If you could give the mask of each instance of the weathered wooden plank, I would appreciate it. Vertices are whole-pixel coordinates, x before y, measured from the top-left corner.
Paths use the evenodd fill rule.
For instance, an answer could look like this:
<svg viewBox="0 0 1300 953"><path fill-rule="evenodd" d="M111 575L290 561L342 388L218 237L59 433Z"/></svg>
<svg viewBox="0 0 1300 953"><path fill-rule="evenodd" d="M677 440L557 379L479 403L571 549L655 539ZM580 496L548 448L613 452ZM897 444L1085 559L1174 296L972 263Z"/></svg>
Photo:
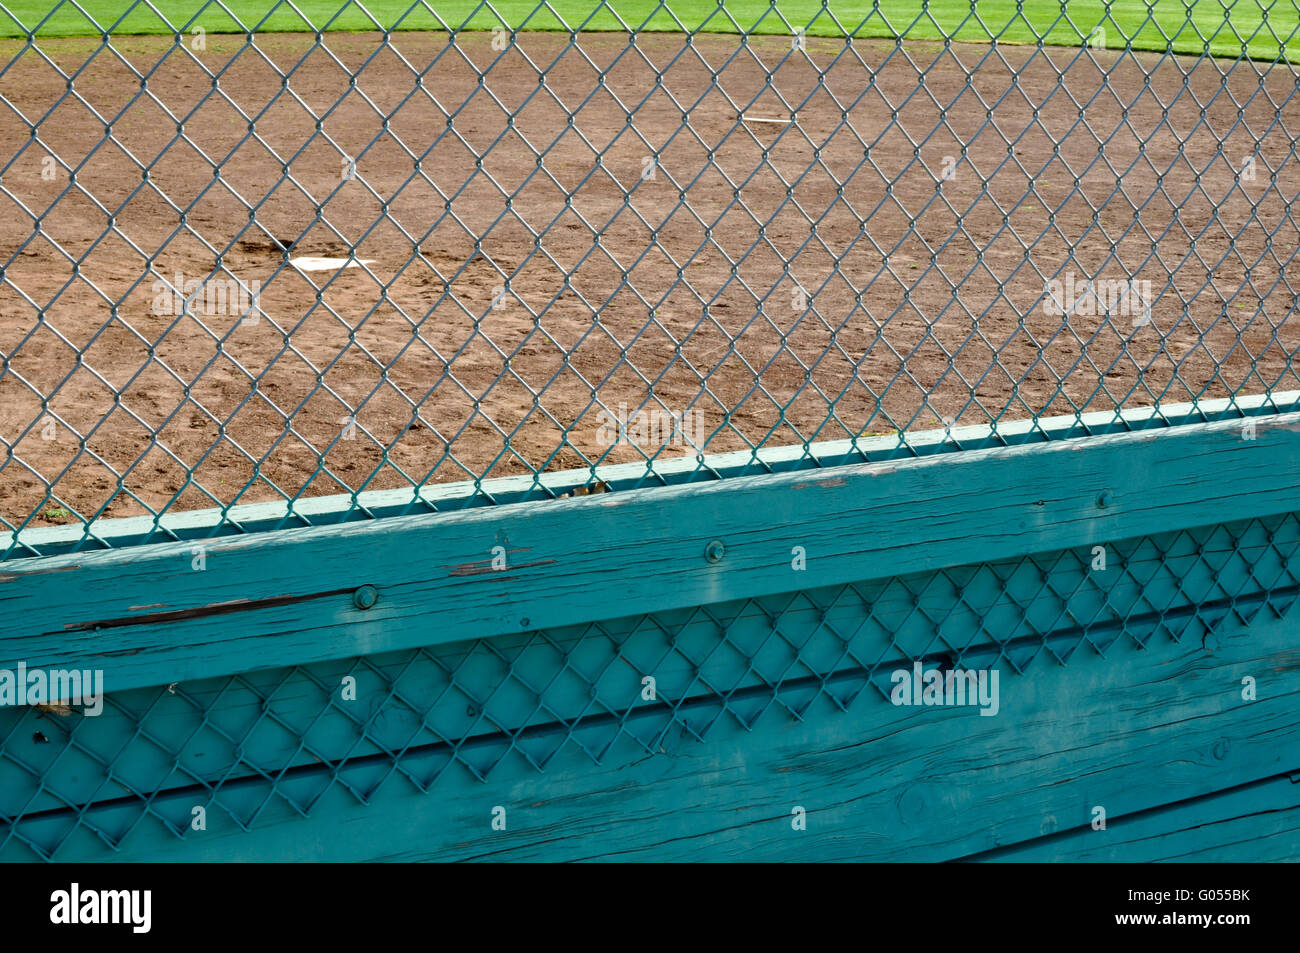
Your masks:
<svg viewBox="0 0 1300 953"><path fill-rule="evenodd" d="M1139 813L1107 824L1105 830L1075 829L969 858L974 860L1017 862L1282 862L1300 860L1300 772L1280 776Z"/></svg>
<svg viewBox="0 0 1300 953"><path fill-rule="evenodd" d="M43 730L50 743L8 744L27 761L50 765L59 757L66 731L75 728L80 747L120 754L114 768L120 786L103 788L97 772L58 777L30 801L20 776L10 778L0 760L0 814L26 813L123 795L134 779L168 763L162 744L183 752L179 769L150 784L155 791L184 787L199 777L214 782L406 748L425 726L424 744L438 737L458 740L467 748L501 746L508 731L574 722L592 710L593 695L585 680L556 678L565 662L583 669L582 658L612 658L616 644L623 661L601 680L597 711L638 709L626 726L649 738L677 709L683 719L722 705L718 692L730 693L740 713L765 703L800 705L819 677L829 677L840 698L859 688L866 674L855 658L889 671L942 645L969 652L960 663L985 656L995 639L1015 666L1048 649L1061 658L1108 647L1117 639L1143 642L1172 635L1197 642L1222 619L1251 620L1257 611L1282 612L1297 596L1281 566L1300 553L1300 526L1293 518L1152 537L1113 548L1105 571L1093 570L1090 554L1036 554L1036 565L1051 567L1048 581L1010 561L947 570L942 580L923 575L858 585L847 599L839 586L709 606L707 612L656 613L654 626L638 626L636 618L603 620L597 630L583 624L547 632L542 643L531 635L499 636L486 647L464 642L426 648L415 669L407 652L369 656L361 667L346 659L315 665L307 676L280 669L248 674L234 687L223 677L115 695L107 713L91 721L28 718L31 730ZM788 680L774 696L769 687L787 670L782 643L800 646L806 677ZM531 692L494 692L505 663L519 684L546 686L543 708ZM0 737L20 738L21 711L0 709ZM135 716L119 714L119 708L147 712L151 741L130 743L138 729ZM641 696L643 675L656 677L660 703L647 706ZM357 680L355 701L339 701L340 678L351 671ZM243 758L236 764L233 743L204 725L230 725ZM491 698L487 718L466 713L465 702ZM270 710L275 722L251 734L247 730ZM717 652L720 625L727 627L728 647ZM398 686L404 701L389 700L389 684ZM1066 612L1052 593L1070 593Z"/></svg>
<svg viewBox="0 0 1300 953"><path fill-rule="evenodd" d="M676 733L652 757L631 743L613 749L599 767L571 745L540 775L513 755L482 784L458 769L445 775L426 796L394 777L362 806L336 783L305 820L275 798L253 832L238 831L219 811L209 812L209 829L176 840L148 819L126 845L125 858L150 860L465 859L571 860L578 859L715 860L727 859L940 860L976 855L1000 846L1037 843L1044 834L1088 828L1095 805L1106 807L1109 832L1122 839L1126 817L1300 769L1300 628L1293 614L1227 633L1214 650L1163 640L1144 649L1120 644L1105 658L1079 653L1065 666L1039 665L1022 677L1003 672L1000 714L982 718L973 709L896 707L866 694L845 713L816 705L800 723L772 709L749 732L729 719L703 744ZM83 831L71 840L59 859L107 858L109 851ZM1241 679L1257 678L1258 701L1242 701ZM492 808L506 807L507 831L491 830ZM807 809L807 830L792 829L792 807ZM173 810L186 812L194 796L177 793ZM266 796L255 784L247 793L251 803Z"/></svg>
<svg viewBox="0 0 1300 953"><path fill-rule="evenodd" d="M810 578L821 584L859 580L1093 543L1179 527L1300 510L1300 413L1259 419L1256 439L1245 440L1236 421L841 468L820 475L778 474L593 497L225 538L207 545L205 571L193 571L190 543L175 543L35 559L27 570L0 575L0 658L53 668L95 662L111 690L528 630L803 588ZM367 584L379 590L374 608L356 608L352 593ZM808 571L793 568L795 546L807 549ZM705 557L713 539L726 547L717 563ZM493 548L506 556L506 569L492 571Z"/></svg>

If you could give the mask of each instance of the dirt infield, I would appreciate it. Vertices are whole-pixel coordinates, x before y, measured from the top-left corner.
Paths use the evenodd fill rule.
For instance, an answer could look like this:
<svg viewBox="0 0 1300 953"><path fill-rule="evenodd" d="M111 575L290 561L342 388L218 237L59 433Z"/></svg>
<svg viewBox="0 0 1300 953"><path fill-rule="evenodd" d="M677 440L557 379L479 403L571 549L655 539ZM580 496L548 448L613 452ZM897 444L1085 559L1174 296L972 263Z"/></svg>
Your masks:
<svg viewBox="0 0 1300 953"><path fill-rule="evenodd" d="M1299 236L1288 210L1300 184L1292 133L1300 124L1295 71L1232 63L1109 52L860 41L807 40L807 57L790 55L789 39L664 35L589 35L527 34L499 53L488 35L397 34L385 48L377 35L327 35L323 51L311 35L267 35L232 60L243 39L209 36L206 51L184 52L165 37L121 38L86 63L98 40L41 41L40 50L75 79L74 89L36 53L1 43L3 98L37 126L39 141L9 106L0 105L0 356L0 519L43 526L87 517L260 500L381 488L586 465L605 454L598 404L699 412L710 452L928 427L944 417L970 423L1296 386L1288 359L1300 343L1287 279ZM1044 279L1063 270L1082 279L1136 277L1154 296L1149 324L1136 313L1055 315L1043 307ZM239 284L260 283L260 319L227 301L194 315L170 314L156 279L208 280L219 261ZM290 255L356 255L373 271L296 273L276 241L297 240ZM737 125L737 106L769 119L797 110L797 123ZM629 462L661 450L618 445L604 460ZM41 160L50 152L77 169L75 181ZM1238 178L1246 156L1256 157L1256 177ZM287 89L270 65L294 71Z"/></svg>

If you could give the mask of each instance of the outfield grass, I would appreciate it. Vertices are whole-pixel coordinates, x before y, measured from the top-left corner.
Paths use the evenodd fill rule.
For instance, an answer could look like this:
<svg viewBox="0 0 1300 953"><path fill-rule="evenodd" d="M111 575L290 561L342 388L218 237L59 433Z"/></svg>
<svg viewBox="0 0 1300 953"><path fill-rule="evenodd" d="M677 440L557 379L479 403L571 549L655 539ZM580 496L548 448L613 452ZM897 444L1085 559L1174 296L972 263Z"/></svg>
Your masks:
<svg viewBox="0 0 1300 953"><path fill-rule="evenodd" d="M153 0L175 26L201 26L206 32L345 30L408 29L488 29L502 25L528 30L635 30L782 33L801 26L809 36L857 36L985 41L991 36L1010 44L1035 43L1040 35L1052 45L1078 45L1098 24L1106 30L1106 46L1121 49L1129 39L1135 49L1202 53L1229 56L1247 55L1259 59L1296 59L1300 51L1300 13L1294 0L1251 2L1244 0L1111 0L1109 17L1101 0L1069 0L1069 20L1061 15L1059 0L1023 0L1019 15L1016 0L978 0L978 20L972 15L970 0L930 0L928 14L921 12L922 0L830 0L825 9L819 0L726 0L725 11L713 0L568 0L550 0L562 21L534 0L494 0L495 14L477 0L427 0L437 16L417 0L365 0L368 14L349 0L295 0L307 19L279 0L223 0L239 19L235 20L211 0ZM142 3L123 14L124 0L78 0L97 23L71 5L54 0L8 0L9 16L0 11L0 35L20 36L33 29L39 36L172 33L175 29Z"/></svg>

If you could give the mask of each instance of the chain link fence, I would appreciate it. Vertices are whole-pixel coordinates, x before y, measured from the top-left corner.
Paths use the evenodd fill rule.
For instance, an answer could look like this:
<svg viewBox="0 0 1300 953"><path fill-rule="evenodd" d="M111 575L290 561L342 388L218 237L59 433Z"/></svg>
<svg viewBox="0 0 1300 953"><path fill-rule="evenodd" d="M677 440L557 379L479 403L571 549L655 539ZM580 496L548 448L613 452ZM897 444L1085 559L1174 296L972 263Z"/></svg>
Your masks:
<svg viewBox="0 0 1300 953"><path fill-rule="evenodd" d="M364 493L465 481L465 499L488 500L482 480L521 474L539 499L556 493L541 473L643 462L631 485L652 485L664 461L726 451L760 451L885 436L905 450L916 430L1046 417L1297 389L1295 311L1297 74L1285 51L1296 39L1295 8L1242 24L1241 4L1125 22L1057 13L1000 26L970 10L942 24L931 13L835 15L825 6L800 23L765 5L751 23L719 6L669 32L581 32L616 15L606 6L551 33L495 27L485 6L418 32L218 34L202 24L228 12L216 3L152 36L51 37L39 17L0 42L0 521L5 557L41 552L34 530L63 525L93 544L97 518L145 515L165 539L164 513L344 493L364 512ZM529 17L558 18L544 2Z"/></svg>

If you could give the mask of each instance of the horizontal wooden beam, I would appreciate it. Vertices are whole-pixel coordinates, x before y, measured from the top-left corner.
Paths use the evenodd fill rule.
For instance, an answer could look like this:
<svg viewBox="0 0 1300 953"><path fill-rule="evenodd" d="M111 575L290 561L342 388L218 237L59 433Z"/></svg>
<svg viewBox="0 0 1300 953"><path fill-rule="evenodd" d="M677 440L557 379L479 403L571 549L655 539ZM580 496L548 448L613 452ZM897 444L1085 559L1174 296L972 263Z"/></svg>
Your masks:
<svg viewBox="0 0 1300 953"><path fill-rule="evenodd" d="M0 665L100 668L107 691L517 632L962 565L1300 509L1300 412L1261 417L1249 434L1238 420L837 467L823 471L780 473L590 496L220 538L201 544L178 542L16 561L0 578Z"/></svg>
<svg viewBox="0 0 1300 953"><path fill-rule="evenodd" d="M1295 862L1300 856L1300 775L1294 772L1236 786L1228 790L1164 805L1109 823L1106 838L1087 825L983 854L967 860L1025 863L1068 862L1145 863L1157 862L1208 863L1239 862L1257 863Z"/></svg>
<svg viewBox="0 0 1300 953"><path fill-rule="evenodd" d="M947 429L884 434L790 446L770 446L711 455L661 456L641 462L518 476L262 502L147 516L99 519L86 524L26 528L17 534L0 532L0 560L185 540L201 540L291 528L336 525L341 523L552 499L598 478L619 491L776 473L809 472L850 464L898 461L958 451L1029 445L1087 436L1103 436L1300 411L1300 390L1276 393L997 422L989 425L962 425Z"/></svg>
<svg viewBox="0 0 1300 953"><path fill-rule="evenodd" d="M1300 685L1296 665L1296 615L1230 632L1212 653L1188 640L1155 639L1145 648L1123 643L1108 658L1081 652L1064 666L1049 663L1021 676L1001 667L1001 708L994 718L967 707L896 707L868 691L843 712L823 701L798 721L774 704L749 728L726 716L703 743L676 728L654 754L624 737L595 764L576 744L565 745L540 773L517 755L506 758L483 782L456 766L424 794L397 776L370 793L365 765L316 767L350 777L369 795L364 805L341 783L330 784L305 818L287 800L268 796L266 776L254 778L245 796L224 788L222 796L248 809L266 803L252 831L243 830L222 810L208 809L208 829L176 838L151 817L139 822L117 855L84 826L54 858L60 860L128 859L133 861L590 860L698 861L747 860L938 861L1024 850L1030 858L1176 859L1195 848L1216 849L1211 858L1296 860L1300 837L1257 813L1240 821L1233 845L1211 830L1157 844L1134 844L1136 836L1285 807L1288 799L1267 782L1300 770ZM168 816L187 820L194 805L210 803L207 788L160 793L154 804ZM44 820L25 822L61 831L76 809L61 804ZM1243 701L1240 681L1247 673L1258 678L1258 700ZM112 829L126 829L140 808L129 798ZM1177 801L1168 813L1187 822L1153 826L1152 815ZM1233 801L1227 813L1191 809L1212 799ZM807 810L805 831L791 828L795 804ZM491 826L496 805L507 810L507 830ZM108 824L113 807L91 807L95 821ZM1106 810L1106 830L1092 830L1097 806ZM30 853L14 839L3 860ZM419 755L408 753L407 768L420 776ZM1258 838L1276 828L1279 836L1264 844Z"/></svg>

